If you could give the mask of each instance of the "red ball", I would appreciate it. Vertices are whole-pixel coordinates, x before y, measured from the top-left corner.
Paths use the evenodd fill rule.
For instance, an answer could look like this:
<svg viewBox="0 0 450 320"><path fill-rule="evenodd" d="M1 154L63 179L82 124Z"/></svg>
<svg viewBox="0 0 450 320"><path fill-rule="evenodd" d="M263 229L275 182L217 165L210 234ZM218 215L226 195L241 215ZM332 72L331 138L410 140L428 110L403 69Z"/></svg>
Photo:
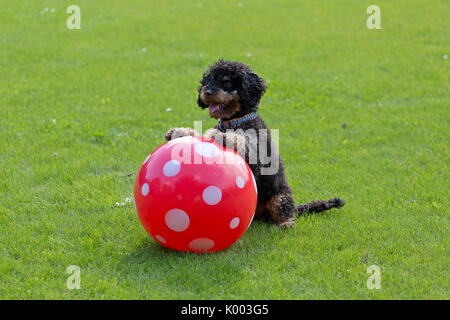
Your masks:
<svg viewBox="0 0 450 320"><path fill-rule="evenodd" d="M134 197L137 214L144 228L157 242L169 248L182 251L201 252L214 252L228 248L246 232L253 219L257 203L256 183L250 168L243 158L234 151L217 144L210 139L199 137L182 137L164 144L151 153L144 162L137 176L134 189Z"/></svg>

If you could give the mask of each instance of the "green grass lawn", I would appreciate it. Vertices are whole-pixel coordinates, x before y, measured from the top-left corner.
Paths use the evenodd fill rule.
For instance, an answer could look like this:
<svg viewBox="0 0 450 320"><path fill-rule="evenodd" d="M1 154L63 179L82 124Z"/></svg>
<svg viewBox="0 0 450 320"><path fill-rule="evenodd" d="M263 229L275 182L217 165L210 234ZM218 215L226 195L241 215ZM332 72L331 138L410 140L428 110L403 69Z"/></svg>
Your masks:
<svg viewBox="0 0 450 320"><path fill-rule="evenodd" d="M348 299L449 299L449 110L450 102L449 67L450 43L449 2L445 0L377 1L381 9L381 31L366 28L367 8L373 1L347 0L334 1L254 0L230 1L147 1L143 0L121 1L14 1L0 0L0 298L6 299ZM137 219L133 205L115 208L115 203L131 197L135 175L146 155L163 142L164 133L171 127L192 126L195 120L202 120L204 130L216 123L196 106L198 81L206 68L220 58L242 61L267 80L268 90L261 102L260 113L270 127L280 130L280 149L297 202L341 196L348 202L342 210L297 219L296 227L286 230L255 221L245 235L229 249L215 254L201 255L168 251L148 236ZM66 29L66 7L75 3L81 7L81 30ZM67 290L68 265L81 267L81 290ZM377 265L381 271L381 289L367 289L368 266ZM46 7L55 11L41 12Z"/></svg>

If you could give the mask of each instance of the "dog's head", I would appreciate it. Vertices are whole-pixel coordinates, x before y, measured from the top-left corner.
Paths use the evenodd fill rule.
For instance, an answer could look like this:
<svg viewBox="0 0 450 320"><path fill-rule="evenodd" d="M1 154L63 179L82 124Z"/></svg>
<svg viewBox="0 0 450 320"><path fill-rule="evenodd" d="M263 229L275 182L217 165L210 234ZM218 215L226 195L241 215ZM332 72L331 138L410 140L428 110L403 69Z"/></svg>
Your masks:
<svg viewBox="0 0 450 320"><path fill-rule="evenodd" d="M266 89L266 85L263 79L256 74L252 72L250 68L244 64L236 62L220 60L215 64L210 67L208 71L204 74L199 88L198 105L204 109L209 108L210 117L218 119L230 119L242 116L257 110L259 102Z"/></svg>

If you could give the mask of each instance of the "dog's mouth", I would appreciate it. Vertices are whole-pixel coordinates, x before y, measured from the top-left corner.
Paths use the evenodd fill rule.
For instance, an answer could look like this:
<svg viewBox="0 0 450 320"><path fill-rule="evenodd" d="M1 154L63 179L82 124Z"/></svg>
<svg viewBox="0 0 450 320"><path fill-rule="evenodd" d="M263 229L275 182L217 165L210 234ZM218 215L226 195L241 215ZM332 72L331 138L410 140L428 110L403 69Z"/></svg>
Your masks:
<svg viewBox="0 0 450 320"><path fill-rule="evenodd" d="M219 119L223 118L226 119L232 117L236 112L240 110L239 106L232 103L230 104L222 104L212 103L208 105L209 113L209 114L211 118Z"/></svg>
<svg viewBox="0 0 450 320"><path fill-rule="evenodd" d="M209 105L209 111L211 116L218 113L222 113L220 112L222 111L224 106L220 104L213 104Z"/></svg>
<svg viewBox="0 0 450 320"><path fill-rule="evenodd" d="M222 118L227 118L232 117L235 112L237 111L234 105L230 104L209 104L208 109L209 107L209 114L211 118L219 119Z"/></svg>

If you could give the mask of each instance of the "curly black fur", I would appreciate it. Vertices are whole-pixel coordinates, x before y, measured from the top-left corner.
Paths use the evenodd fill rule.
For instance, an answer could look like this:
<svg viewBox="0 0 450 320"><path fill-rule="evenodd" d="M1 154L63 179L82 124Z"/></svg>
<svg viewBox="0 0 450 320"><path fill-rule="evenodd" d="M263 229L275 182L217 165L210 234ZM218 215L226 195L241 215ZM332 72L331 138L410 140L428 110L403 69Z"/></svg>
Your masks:
<svg viewBox="0 0 450 320"><path fill-rule="evenodd" d="M296 213L302 214L310 212L319 212L333 208L341 208L345 202L338 198L327 201L316 201L298 206L294 202L291 189L288 184L282 159L278 156L278 171L274 174L262 174L262 169L271 165L262 163L258 156L257 163L249 162L249 150L257 151L260 147L259 142L260 129L267 129L267 151L269 156L279 152L271 142L270 131L260 116L256 114L256 117L238 125L234 129L234 134L227 131L219 124L205 134L228 146L230 141L235 141L235 150L240 145L245 145L245 152L244 156L255 177L258 190L258 204L255 217L271 222L283 227L294 225ZM220 60L205 72L202 79L197 101L199 106L203 109L209 108L211 117L225 120L236 119L258 110L259 103L266 89L266 83L246 65L238 62ZM242 133L254 128L257 139L253 140ZM184 128L180 128L177 135L194 134ZM167 141L171 139L172 133L166 136ZM253 141L258 141L257 145L253 145Z"/></svg>

